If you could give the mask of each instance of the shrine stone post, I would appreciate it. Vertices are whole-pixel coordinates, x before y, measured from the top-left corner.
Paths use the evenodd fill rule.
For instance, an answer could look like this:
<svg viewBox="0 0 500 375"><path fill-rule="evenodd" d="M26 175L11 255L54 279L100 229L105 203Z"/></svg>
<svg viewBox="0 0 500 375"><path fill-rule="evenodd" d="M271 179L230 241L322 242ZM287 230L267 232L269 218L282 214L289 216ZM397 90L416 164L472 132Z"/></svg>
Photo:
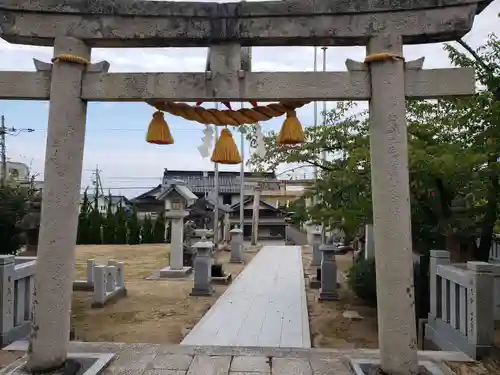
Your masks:
<svg viewBox="0 0 500 375"><path fill-rule="evenodd" d="M370 139L371 173L376 265L379 345L381 356L381 367L389 374L416 374L418 369L416 327L414 305L414 289L410 214L411 216L409 184L407 131L405 97L405 78L404 61L396 58L382 61L370 63L371 88L372 92L370 103ZM401 56L403 52L402 39L398 34L387 34L372 36L367 49L367 55L388 52Z"/></svg>
<svg viewBox="0 0 500 375"><path fill-rule="evenodd" d="M32 330L30 334L27 367L32 372L60 366L66 361L69 338L72 286L74 278L75 250L80 199L80 191L85 135L87 103L80 98L85 65L55 60L52 68L50 90L50 101L47 136L41 221L40 225L32 317ZM90 60L91 49L83 41L68 37L62 36L56 38L54 44L54 57L64 54L69 54Z"/></svg>

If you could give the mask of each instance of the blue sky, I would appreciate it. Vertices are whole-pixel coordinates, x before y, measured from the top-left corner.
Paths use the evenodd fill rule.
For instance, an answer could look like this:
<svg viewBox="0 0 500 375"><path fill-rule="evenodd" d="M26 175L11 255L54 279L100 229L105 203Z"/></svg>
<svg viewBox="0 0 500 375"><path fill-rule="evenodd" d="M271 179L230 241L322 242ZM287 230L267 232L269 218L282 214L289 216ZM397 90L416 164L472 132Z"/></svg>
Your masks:
<svg viewBox="0 0 500 375"><path fill-rule="evenodd" d="M111 188L113 193L134 196L159 183L164 169L193 169L212 170L213 166L209 159L202 159L196 148L201 142L203 125L166 115L176 143L170 146L159 146L147 144L144 139L153 110L145 103L90 103L88 110L87 129L82 180L82 187L91 184L92 170L99 166L104 187ZM0 101L0 114L5 115L7 127L36 129L31 133L22 133L15 137L7 135L7 152L9 160L25 162L42 180L48 115L48 102ZM157 49L97 49L93 51L93 61L108 60L111 65L110 72L154 72L203 71L205 66L206 48L172 49ZM253 71L313 71L314 48L310 47L290 47L286 48L253 48ZM53 51L47 48L13 45L0 40L0 70L14 70L33 71L32 57L49 62ZM473 31L464 39L474 47L481 45L489 33L500 35L500 0L497 0L476 19ZM407 60L426 56L425 68L441 68L450 66L447 57L440 44L404 47ZM345 70L345 59L350 58L362 61L365 55L364 48L329 48L327 52L327 70L334 71ZM297 112L304 126L313 124L314 109L312 103ZM279 118L262 124L264 130L278 130L283 120ZM322 54L318 50L318 69L322 69ZM239 170L239 166L232 167L220 166L220 170ZM318 103L318 111L322 110L322 104ZM249 149L247 144L245 152L248 157Z"/></svg>

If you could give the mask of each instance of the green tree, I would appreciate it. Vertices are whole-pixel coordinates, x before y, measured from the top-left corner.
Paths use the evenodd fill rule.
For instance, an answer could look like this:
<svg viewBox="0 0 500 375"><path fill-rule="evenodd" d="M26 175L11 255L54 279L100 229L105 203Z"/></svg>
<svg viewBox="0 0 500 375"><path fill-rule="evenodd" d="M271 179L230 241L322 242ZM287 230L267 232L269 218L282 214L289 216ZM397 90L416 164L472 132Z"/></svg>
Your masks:
<svg viewBox="0 0 500 375"><path fill-rule="evenodd" d="M0 253L4 255L16 253L24 243L22 230L19 226L19 224L23 218L28 212L28 208L27 204L33 195L30 189L25 189L18 187L5 186L0 188Z"/></svg>
<svg viewBox="0 0 500 375"><path fill-rule="evenodd" d="M104 219L102 228L103 236L103 244L115 244L116 242L117 221L115 213L113 211L111 196L110 192L107 201L106 214Z"/></svg>
<svg viewBox="0 0 500 375"><path fill-rule="evenodd" d="M116 235L115 244L127 244L128 231L127 224L127 217L122 203L120 199L116 212L115 216L116 228Z"/></svg>
<svg viewBox="0 0 500 375"><path fill-rule="evenodd" d="M465 97L432 101L408 101L408 118L409 168L414 248L421 251L427 251L431 248L444 248L451 251L453 258L463 260L471 259L487 260L494 227L498 220L499 193L498 166L500 143L495 141L500 137L500 108L494 92L500 75L500 42L493 34L486 44L476 52L487 63L488 70L450 44L446 48L451 60L456 66L476 68L479 88L477 95ZM369 128L366 113L352 114L353 103L340 103L326 115L327 125L305 128L307 143L297 146L277 146L276 134L272 132L265 136L267 153L263 158L254 155L250 162L253 167L260 170L273 169L284 163L298 163L319 167L319 178L312 192L318 203L307 210L310 217L332 227L343 229L347 235L356 233L363 224L372 221L370 156L369 151ZM320 157L323 150L334 156L325 161ZM251 132L246 136L255 144L255 133ZM481 240L479 248L474 244L479 236Z"/></svg>
<svg viewBox="0 0 500 375"><path fill-rule="evenodd" d="M154 243L164 243L165 241L165 229L166 223L164 214L163 212L159 215L158 215L155 221L153 228L153 235L152 233Z"/></svg>
<svg viewBox="0 0 500 375"><path fill-rule="evenodd" d="M89 216L91 209L91 205L88 197L87 188L84 192L82 202L80 206L80 210L78 220L77 244L89 244L91 239L90 240L91 233Z"/></svg>
<svg viewBox="0 0 500 375"><path fill-rule="evenodd" d="M139 244L140 242L140 235L141 227L138 219L136 206L134 204L133 208L132 213L129 219L128 220L128 226L129 232L128 239L128 243L132 245Z"/></svg>
<svg viewBox="0 0 500 375"><path fill-rule="evenodd" d="M292 202L285 210L285 214L289 221L291 223L300 228L303 224L307 221L308 215L306 208L305 201L304 197L300 197L300 198Z"/></svg>
<svg viewBox="0 0 500 375"><path fill-rule="evenodd" d="M98 197L94 195L92 207L90 211L88 216L89 222L89 239L88 244L102 244L102 233L103 217L99 210L98 201Z"/></svg>
<svg viewBox="0 0 500 375"><path fill-rule="evenodd" d="M141 229L141 243L147 244L152 243L153 243L153 234L152 236L153 230L153 226L151 218L148 214L144 219Z"/></svg>

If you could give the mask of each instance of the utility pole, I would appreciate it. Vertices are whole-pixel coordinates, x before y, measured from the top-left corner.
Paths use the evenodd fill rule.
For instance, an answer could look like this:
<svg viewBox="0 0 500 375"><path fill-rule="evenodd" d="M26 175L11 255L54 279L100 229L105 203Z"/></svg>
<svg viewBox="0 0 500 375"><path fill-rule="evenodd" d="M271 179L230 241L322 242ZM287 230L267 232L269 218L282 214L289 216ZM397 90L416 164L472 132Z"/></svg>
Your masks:
<svg viewBox="0 0 500 375"><path fill-rule="evenodd" d="M313 119L314 119L313 123L315 127L318 125L318 105L317 101L314 101L313 105L314 109L314 115ZM314 46L314 66L313 68L314 72L317 72L317 51L318 47L316 46ZM318 168L316 165L314 168L314 176L316 180L318 173Z"/></svg>
<svg viewBox="0 0 500 375"><path fill-rule="evenodd" d="M214 183L215 195L214 218L214 226L213 224L214 235L213 239L217 250L218 249L219 235L219 177L219 167L218 163L214 163ZM219 136L219 132L218 127L214 124L215 132L215 144L217 143ZM218 103L215 103L215 109L218 109L219 107Z"/></svg>
<svg viewBox="0 0 500 375"><path fill-rule="evenodd" d="M2 176L1 181L1 186L4 187L6 183L7 177L6 151L6 141L5 137L6 133L5 122L5 118L3 114L1 117L1 126L0 131L1 139L0 137L1 167Z"/></svg>
<svg viewBox="0 0 500 375"><path fill-rule="evenodd" d="M240 130L240 136L241 156L242 160L240 168L240 213L239 211L240 219L240 225L239 227L243 232L244 228L244 210L245 190L245 186L244 163L245 163L244 156L245 158L244 149L244 145L245 135L243 130ZM241 108L244 108L243 101L241 104Z"/></svg>
<svg viewBox="0 0 500 375"><path fill-rule="evenodd" d="M101 196L104 196L100 175L101 169L100 171L97 164L96 166L96 170L92 173L95 174L95 180L93 181L95 188L95 190L94 197L97 198Z"/></svg>
<svg viewBox="0 0 500 375"><path fill-rule="evenodd" d="M2 115L0 125L0 138L1 170L1 176L0 183L1 187L5 186L8 178L7 171L7 165L6 136L7 134L11 135L16 136L22 132L33 132L35 129L25 128L20 128L18 129L13 127L7 128L5 124L5 117L6 116Z"/></svg>
<svg viewBox="0 0 500 375"><path fill-rule="evenodd" d="M323 72L326 72L326 52L328 48L324 46L323 48L322 46L323 56ZM321 226L322 242L322 243L326 243L326 232L325 223ZM323 101L323 127L326 126L326 101ZM323 165L327 164L326 163L327 155L327 151L324 150L322 153Z"/></svg>

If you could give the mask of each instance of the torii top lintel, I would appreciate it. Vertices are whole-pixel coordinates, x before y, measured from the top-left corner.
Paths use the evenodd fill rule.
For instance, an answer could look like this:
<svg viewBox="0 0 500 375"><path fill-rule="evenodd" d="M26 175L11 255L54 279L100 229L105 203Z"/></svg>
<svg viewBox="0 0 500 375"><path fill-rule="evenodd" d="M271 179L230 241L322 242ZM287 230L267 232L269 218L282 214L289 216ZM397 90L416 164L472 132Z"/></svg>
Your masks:
<svg viewBox="0 0 500 375"><path fill-rule="evenodd" d="M494 0L403 0L399 1L379 0L289 0L266 2L245 2L217 3L128 0L50 0L38 1L0 0L0 36L9 42L23 44L51 46L57 36L71 36L85 41L91 47L171 47L206 46L227 42L234 42L246 46L302 46L306 45L343 46L366 45L371 35L388 32L401 34L405 44L441 42L461 37L471 29L475 16Z"/></svg>

